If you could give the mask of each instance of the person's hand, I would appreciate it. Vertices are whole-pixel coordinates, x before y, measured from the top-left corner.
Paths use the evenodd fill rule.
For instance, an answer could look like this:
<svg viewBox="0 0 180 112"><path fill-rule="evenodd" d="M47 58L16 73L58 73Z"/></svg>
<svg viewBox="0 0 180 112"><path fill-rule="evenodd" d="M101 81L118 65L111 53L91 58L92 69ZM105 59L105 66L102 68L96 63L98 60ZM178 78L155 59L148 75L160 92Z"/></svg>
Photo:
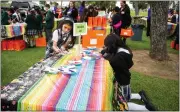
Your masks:
<svg viewBox="0 0 180 112"><path fill-rule="evenodd" d="M65 51L65 47L63 46L61 46L61 50L64 51Z"/></svg>
<svg viewBox="0 0 180 112"><path fill-rule="evenodd" d="M122 11L121 14L124 14L126 12Z"/></svg>
<svg viewBox="0 0 180 112"><path fill-rule="evenodd" d="M55 53L59 53L62 52L61 49L55 49Z"/></svg>

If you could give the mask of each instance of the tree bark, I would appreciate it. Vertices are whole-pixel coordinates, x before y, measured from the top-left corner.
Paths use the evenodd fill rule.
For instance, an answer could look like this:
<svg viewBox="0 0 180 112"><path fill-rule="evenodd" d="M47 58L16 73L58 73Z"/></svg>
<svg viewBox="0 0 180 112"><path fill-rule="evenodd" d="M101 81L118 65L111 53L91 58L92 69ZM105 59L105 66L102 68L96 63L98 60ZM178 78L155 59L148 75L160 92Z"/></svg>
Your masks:
<svg viewBox="0 0 180 112"><path fill-rule="evenodd" d="M167 1L152 1L151 3L150 1L151 11L151 16L150 39L150 54L149 54L151 58L161 61L166 60L168 60L167 46L166 39L167 35L167 31L168 11L169 2Z"/></svg>

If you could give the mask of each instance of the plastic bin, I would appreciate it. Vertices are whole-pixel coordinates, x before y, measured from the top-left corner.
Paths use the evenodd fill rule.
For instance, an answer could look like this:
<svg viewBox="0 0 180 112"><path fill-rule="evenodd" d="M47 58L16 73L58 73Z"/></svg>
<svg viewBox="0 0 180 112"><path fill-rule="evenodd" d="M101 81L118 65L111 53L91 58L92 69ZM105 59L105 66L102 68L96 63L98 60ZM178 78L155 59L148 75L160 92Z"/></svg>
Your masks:
<svg viewBox="0 0 180 112"><path fill-rule="evenodd" d="M132 24L131 26L133 30L134 34L131 38L131 40L138 41L142 41L142 36L144 25L136 24Z"/></svg>

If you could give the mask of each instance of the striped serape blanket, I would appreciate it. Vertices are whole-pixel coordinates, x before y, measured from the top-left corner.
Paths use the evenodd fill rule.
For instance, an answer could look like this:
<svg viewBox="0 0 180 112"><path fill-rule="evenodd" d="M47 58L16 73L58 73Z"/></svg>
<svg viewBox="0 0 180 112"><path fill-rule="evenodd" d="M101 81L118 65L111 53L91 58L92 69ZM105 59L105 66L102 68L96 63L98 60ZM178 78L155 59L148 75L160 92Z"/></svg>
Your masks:
<svg viewBox="0 0 180 112"><path fill-rule="evenodd" d="M22 96L18 102L18 110L26 111L30 110L47 111L72 110L112 110L113 85L113 73L111 68L109 62L102 58L98 60L83 60L83 61L82 65L78 66L76 66L78 71L78 73L74 75L62 74L48 74L43 76L27 93ZM53 67L58 67L59 65L63 65L67 63L67 61L73 58L72 54L63 57L54 64Z"/></svg>

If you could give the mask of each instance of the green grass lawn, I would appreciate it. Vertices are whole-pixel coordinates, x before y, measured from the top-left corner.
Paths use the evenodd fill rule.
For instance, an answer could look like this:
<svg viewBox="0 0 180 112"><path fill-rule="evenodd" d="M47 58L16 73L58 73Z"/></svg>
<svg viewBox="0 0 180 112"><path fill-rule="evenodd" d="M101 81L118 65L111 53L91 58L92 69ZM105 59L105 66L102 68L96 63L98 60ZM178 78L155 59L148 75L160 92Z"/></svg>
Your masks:
<svg viewBox="0 0 180 112"><path fill-rule="evenodd" d="M129 37L127 40L127 45L133 50L149 50L150 48L150 41L149 37L146 37L146 30L143 30L142 39L142 41L132 41ZM167 47L168 53L179 54L179 51L174 49L170 48L170 44L172 40L168 39L170 40L167 40Z"/></svg>
<svg viewBox="0 0 180 112"><path fill-rule="evenodd" d="M170 80L166 79L163 79L155 77L143 75L137 72L133 71L131 71L132 77L131 81L132 93L138 93L140 90L144 89L147 94L147 95L150 100L155 106L158 110L165 111L178 111L179 109L179 81Z"/></svg>
<svg viewBox="0 0 180 112"><path fill-rule="evenodd" d="M34 64L39 61L43 58L44 58L45 54L45 48L27 48L22 51L2 51L1 54L1 85L3 85L3 86L7 84L14 79L24 72L30 67Z"/></svg>
<svg viewBox="0 0 180 112"><path fill-rule="evenodd" d="M147 16L148 15L147 11L144 11L140 10L139 12L139 16ZM131 16L135 16L135 10L131 10L130 14L131 12Z"/></svg>

